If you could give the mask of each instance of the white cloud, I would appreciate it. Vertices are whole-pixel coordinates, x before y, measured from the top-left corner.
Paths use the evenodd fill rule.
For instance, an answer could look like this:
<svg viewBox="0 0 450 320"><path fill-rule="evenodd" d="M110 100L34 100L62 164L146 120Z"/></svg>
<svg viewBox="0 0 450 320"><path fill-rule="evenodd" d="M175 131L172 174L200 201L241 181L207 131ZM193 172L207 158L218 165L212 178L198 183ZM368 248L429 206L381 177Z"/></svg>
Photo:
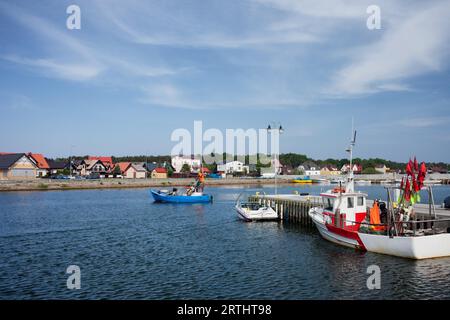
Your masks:
<svg viewBox="0 0 450 320"><path fill-rule="evenodd" d="M405 127L414 128L421 128L432 127L450 124L450 117L424 117L420 118L412 118L400 120L394 123Z"/></svg>
<svg viewBox="0 0 450 320"><path fill-rule="evenodd" d="M43 18L31 14L12 4L0 3L0 7L2 11L14 20L36 34L41 41L41 48L44 48L48 53L46 57L39 57L21 56L17 54L5 54L1 58L14 63L31 67L45 76L77 81L84 81L98 78L102 74L107 71L116 72L126 76L155 77L174 75L180 72L185 72L188 68L181 68L175 69L162 65L152 66L143 61L136 61L131 54L125 59L121 55L117 55L109 50L104 49L100 46L89 45L73 35L73 31L68 31L64 28L59 28Z"/></svg>
<svg viewBox="0 0 450 320"><path fill-rule="evenodd" d="M12 62L36 68L41 68L45 70L45 74L48 76L78 81L87 80L95 77L101 72L101 68L95 65L81 64L82 63L76 64L55 61L51 59L34 59L24 58L16 56L4 56L3 59Z"/></svg>
<svg viewBox="0 0 450 320"><path fill-rule="evenodd" d="M387 90L392 91L404 90L409 87L404 82L412 77L431 72L441 71L446 66L449 52L450 28L450 2L439 2L427 10L411 10L411 15L392 23L388 29L383 31L383 37L378 41L365 47L356 49L351 56L351 62L336 73L331 90L332 93L346 95L374 93Z"/></svg>

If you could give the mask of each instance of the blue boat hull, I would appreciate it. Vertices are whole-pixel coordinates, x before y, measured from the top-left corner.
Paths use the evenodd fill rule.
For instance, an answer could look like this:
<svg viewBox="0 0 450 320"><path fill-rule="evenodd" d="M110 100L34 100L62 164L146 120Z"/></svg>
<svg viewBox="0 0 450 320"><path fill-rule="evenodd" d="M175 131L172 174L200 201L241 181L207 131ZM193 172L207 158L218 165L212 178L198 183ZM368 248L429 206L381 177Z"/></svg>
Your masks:
<svg viewBox="0 0 450 320"><path fill-rule="evenodd" d="M212 201L212 196L210 195L195 196L177 195L179 196L168 195L164 193L160 193L159 191L151 190L151 193L155 202L172 203L208 203Z"/></svg>

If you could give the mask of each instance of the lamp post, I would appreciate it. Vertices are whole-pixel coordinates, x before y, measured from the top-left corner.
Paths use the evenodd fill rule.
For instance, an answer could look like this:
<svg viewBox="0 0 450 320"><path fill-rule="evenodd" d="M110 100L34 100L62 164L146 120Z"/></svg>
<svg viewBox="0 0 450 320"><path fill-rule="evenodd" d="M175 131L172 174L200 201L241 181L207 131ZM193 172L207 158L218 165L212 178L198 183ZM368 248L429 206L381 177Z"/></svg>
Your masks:
<svg viewBox="0 0 450 320"><path fill-rule="evenodd" d="M72 177L72 149L76 146L72 145L70 147L69 162L69 167L70 177Z"/></svg>
<svg viewBox="0 0 450 320"><path fill-rule="evenodd" d="M280 123L272 122L268 125L267 129L268 133L273 134L274 132L278 132L278 137L285 131ZM277 180L278 170L279 156L278 152L276 152L273 154L274 160L273 158L275 170L275 194L277 194Z"/></svg>

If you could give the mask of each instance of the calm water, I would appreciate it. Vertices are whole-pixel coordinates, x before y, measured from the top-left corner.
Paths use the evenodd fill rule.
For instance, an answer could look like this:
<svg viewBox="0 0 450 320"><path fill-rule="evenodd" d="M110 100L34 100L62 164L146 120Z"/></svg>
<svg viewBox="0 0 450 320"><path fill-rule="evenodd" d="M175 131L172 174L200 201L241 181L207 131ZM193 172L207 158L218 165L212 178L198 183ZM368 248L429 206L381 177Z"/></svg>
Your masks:
<svg viewBox="0 0 450 320"><path fill-rule="evenodd" d="M215 198L214 203L205 205L183 205L153 204L146 189L0 193L0 299L251 299L450 299L450 258L421 261L414 261L368 253L362 253L326 242L316 232L284 223L244 223L238 220L233 209L234 201L244 188L223 187L207 189ZM366 286L366 268L374 264L380 266L382 273L382 290L370 292ZM82 290L72 292L66 288L66 267L74 264L80 266ZM450 192L449 187L435 187L436 202L441 202ZM375 186L357 188L366 191L373 197L381 197L383 189ZM299 191L319 192L321 187L304 187ZM294 188L284 187L281 192L291 193ZM264 187L267 193L273 192L273 187ZM246 188L249 193L258 189Z"/></svg>

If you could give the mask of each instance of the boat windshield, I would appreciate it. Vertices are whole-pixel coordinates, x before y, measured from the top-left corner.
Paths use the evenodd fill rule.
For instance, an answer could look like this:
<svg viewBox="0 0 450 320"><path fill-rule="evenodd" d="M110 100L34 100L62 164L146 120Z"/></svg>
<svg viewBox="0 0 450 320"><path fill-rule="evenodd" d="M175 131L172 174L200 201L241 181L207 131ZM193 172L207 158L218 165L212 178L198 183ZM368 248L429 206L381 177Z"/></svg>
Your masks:
<svg viewBox="0 0 450 320"><path fill-rule="evenodd" d="M327 211L333 211L335 199L331 198L323 198L324 204L324 209Z"/></svg>

